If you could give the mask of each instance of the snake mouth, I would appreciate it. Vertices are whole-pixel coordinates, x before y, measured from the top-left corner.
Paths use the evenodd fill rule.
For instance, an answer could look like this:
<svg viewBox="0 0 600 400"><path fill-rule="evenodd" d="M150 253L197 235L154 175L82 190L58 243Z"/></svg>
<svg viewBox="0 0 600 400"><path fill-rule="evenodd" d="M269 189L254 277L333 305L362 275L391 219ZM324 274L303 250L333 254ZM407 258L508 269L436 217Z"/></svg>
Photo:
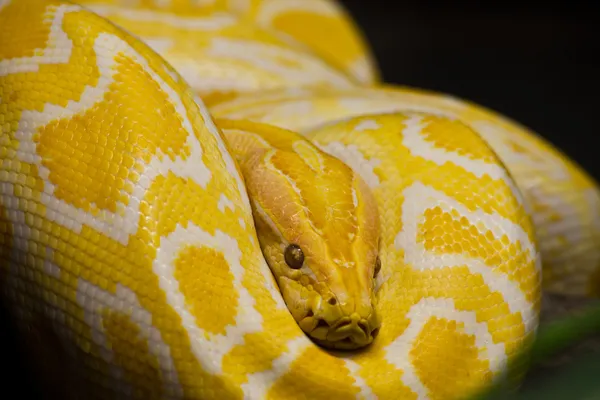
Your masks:
<svg viewBox="0 0 600 400"><path fill-rule="evenodd" d="M372 343L379 333L379 326L371 326L368 319L362 318L357 314L353 314L348 317L343 317L339 319L332 324L328 323L325 319L314 316L312 312L308 312L306 317L301 320L299 324L300 326L314 342L326 348L349 350L358 349L366 346Z"/></svg>

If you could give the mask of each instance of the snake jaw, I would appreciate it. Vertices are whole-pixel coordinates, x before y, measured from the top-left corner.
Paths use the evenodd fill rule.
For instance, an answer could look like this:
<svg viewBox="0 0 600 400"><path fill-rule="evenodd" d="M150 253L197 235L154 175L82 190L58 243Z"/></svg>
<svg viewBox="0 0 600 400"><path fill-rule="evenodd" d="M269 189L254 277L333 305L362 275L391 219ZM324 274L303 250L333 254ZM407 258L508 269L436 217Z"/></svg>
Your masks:
<svg viewBox="0 0 600 400"><path fill-rule="evenodd" d="M299 323L300 327L310 336L313 341L325 348L351 350L362 348L372 343L375 339L379 331L379 324L373 325L368 319L362 318L356 313L349 317L345 317L334 324L334 326L329 326L325 320L312 317L307 317ZM306 332L305 327L311 330Z"/></svg>
<svg viewBox="0 0 600 400"><path fill-rule="evenodd" d="M366 307L357 303L354 312L347 312L349 304L332 304L328 301L320 301L318 306L307 311L304 317L298 321L300 328L314 341L325 348L351 350L361 348L371 344L376 337L380 328L380 321L373 305Z"/></svg>
<svg viewBox="0 0 600 400"><path fill-rule="evenodd" d="M315 285L318 287L307 287L295 280L283 277L279 282L280 288L289 310L303 332L317 344L327 349L352 350L367 346L375 340L381 326L381 322L374 303L370 298L360 296L350 297L335 296L324 285ZM341 302L336 299L343 298Z"/></svg>

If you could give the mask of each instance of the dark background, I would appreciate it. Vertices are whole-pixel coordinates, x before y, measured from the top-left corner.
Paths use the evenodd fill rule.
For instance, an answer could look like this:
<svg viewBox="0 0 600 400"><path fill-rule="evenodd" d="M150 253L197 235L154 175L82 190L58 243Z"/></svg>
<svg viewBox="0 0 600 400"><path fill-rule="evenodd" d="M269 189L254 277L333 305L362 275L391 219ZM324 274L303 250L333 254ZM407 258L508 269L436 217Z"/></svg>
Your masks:
<svg viewBox="0 0 600 400"><path fill-rule="evenodd" d="M535 130L577 161L596 178L600 180L600 164L597 160L595 140L598 126L600 100L600 64L598 60L600 9L592 2L516 3L490 1L473 4L466 2L455 2L376 0L340 0L362 29L374 52L385 81L444 92L473 101L502 113Z"/></svg>

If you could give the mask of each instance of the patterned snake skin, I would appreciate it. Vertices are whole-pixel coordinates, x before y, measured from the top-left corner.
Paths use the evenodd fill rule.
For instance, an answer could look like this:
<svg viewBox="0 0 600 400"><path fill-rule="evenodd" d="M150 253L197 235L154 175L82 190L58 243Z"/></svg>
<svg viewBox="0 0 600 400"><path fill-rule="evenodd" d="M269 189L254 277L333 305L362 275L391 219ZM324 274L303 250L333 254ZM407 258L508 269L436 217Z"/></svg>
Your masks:
<svg viewBox="0 0 600 400"><path fill-rule="evenodd" d="M510 362L529 348L536 334L542 291L594 297L600 292L600 193L597 184L575 164L532 132L486 109L448 96L381 84L369 48L344 10L330 0L87 0L76 3L59 0L0 0L0 290L34 369L49 392L56 391L62 398L103 399L453 399L467 396L505 377L517 385L527 367ZM361 349L349 351L331 349L345 340ZM300 242L303 258L288 249Z"/></svg>

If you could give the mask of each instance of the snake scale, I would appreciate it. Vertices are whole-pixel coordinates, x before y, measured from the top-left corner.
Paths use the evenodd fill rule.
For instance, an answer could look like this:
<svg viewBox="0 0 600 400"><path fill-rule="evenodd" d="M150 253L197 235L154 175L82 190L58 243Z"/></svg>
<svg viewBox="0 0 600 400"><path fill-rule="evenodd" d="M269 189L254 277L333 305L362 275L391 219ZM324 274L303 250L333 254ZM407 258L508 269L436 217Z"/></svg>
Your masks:
<svg viewBox="0 0 600 400"><path fill-rule="evenodd" d="M534 133L499 114L451 96L381 83L369 46L343 7L329 0L82 0L0 0L0 284L2 296L36 373L47 388L63 394L61 398L228 399L453 399L468 395L504 378L518 384L527 367L512 361L529 348L536 334L542 291L593 297L600 292L600 193L597 184L573 162Z"/></svg>

